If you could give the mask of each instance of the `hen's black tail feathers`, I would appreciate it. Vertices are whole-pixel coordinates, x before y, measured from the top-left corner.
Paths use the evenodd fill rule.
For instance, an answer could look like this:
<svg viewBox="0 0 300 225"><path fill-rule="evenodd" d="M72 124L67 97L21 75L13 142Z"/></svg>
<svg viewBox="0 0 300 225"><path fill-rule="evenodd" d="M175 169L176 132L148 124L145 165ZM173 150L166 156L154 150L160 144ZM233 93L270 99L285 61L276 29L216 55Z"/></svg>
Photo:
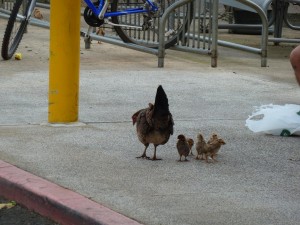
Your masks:
<svg viewBox="0 0 300 225"><path fill-rule="evenodd" d="M159 87L158 86L157 91L155 99L154 110L154 115L157 110L167 112L169 112L169 108L168 99L166 94L164 90L160 84Z"/></svg>

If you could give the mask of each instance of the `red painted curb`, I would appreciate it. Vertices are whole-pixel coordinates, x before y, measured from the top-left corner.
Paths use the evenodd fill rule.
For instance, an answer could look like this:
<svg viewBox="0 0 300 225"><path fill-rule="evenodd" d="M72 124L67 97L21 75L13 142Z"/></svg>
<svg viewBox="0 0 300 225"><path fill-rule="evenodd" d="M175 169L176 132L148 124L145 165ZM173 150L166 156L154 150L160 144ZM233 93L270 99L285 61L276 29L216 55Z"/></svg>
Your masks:
<svg viewBox="0 0 300 225"><path fill-rule="evenodd" d="M24 171L12 165L0 160L0 193L5 197L14 200L30 209L35 211L42 215L47 217L63 225L141 225L141 224L129 218L111 210L79 194Z"/></svg>

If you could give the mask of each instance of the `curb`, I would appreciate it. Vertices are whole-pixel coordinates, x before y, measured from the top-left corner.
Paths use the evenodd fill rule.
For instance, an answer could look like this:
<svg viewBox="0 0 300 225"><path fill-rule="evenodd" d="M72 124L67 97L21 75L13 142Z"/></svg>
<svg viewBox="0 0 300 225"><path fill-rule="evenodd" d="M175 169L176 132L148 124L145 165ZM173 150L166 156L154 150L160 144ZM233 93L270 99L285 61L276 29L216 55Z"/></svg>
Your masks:
<svg viewBox="0 0 300 225"><path fill-rule="evenodd" d="M14 200L20 204L25 206L29 209L49 218L63 225L141 225L141 224L133 220L99 204L75 192L57 185L20 169L10 164L0 160L0 193L6 198Z"/></svg>

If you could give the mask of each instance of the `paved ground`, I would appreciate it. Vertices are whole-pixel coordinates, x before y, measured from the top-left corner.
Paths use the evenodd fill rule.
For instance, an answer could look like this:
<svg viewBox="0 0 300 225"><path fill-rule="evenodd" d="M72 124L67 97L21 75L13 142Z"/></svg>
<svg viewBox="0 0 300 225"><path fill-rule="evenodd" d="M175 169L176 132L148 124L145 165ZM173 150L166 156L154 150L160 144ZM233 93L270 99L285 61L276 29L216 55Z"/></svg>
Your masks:
<svg viewBox="0 0 300 225"><path fill-rule="evenodd" d="M288 58L292 45L270 46L268 68L261 68L259 56L230 49L221 48L218 68L210 68L210 59L206 56L168 51L164 68L157 68L157 60L155 56L110 45L93 43L91 50L81 49L80 98L80 109L79 118L82 126L53 127L47 125L48 56L49 38L48 30L32 28L25 37L18 51L23 53L23 60L0 61L0 136L1 142L0 159L38 176L76 192L137 221L147 225L172 224L298 224L300 219L299 213L300 187L299 175L300 157L299 150L300 142L298 137L285 138L253 133L245 127L245 121L256 106L269 103L280 104L290 103L299 104L300 90L295 80ZM132 114L154 100L156 88L161 83L169 98L170 109L175 119L175 133L167 144L158 148L158 156L164 160L156 162L141 160L134 158L142 153L143 147L138 141L130 119ZM201 131L207 139L212 132L217 132L227 143L221 150L218 163L208 164L191 159L188 163L177 163L176 136L181 133L194 138ZM241 38L244 43L254 39L237 35L233 37L225 36L232 39ZM1 19L0 33L4 28Z"/></svg>

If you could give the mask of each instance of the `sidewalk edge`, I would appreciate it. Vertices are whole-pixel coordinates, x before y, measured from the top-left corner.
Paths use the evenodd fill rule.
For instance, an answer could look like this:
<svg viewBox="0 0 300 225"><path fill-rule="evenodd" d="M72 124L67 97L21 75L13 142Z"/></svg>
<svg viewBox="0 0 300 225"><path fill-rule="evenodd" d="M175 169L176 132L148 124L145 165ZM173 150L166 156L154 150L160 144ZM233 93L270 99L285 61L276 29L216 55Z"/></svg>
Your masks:
<svg viewBox="0 0 300 225"><path fill-rule="evenodd" d="M10 164L0 160L0 193L6 198L14 200L20 204L63 225L92 225L142 225L139 223L129 218L99 204L75 192L57 185L18 168Z"/></svg>

